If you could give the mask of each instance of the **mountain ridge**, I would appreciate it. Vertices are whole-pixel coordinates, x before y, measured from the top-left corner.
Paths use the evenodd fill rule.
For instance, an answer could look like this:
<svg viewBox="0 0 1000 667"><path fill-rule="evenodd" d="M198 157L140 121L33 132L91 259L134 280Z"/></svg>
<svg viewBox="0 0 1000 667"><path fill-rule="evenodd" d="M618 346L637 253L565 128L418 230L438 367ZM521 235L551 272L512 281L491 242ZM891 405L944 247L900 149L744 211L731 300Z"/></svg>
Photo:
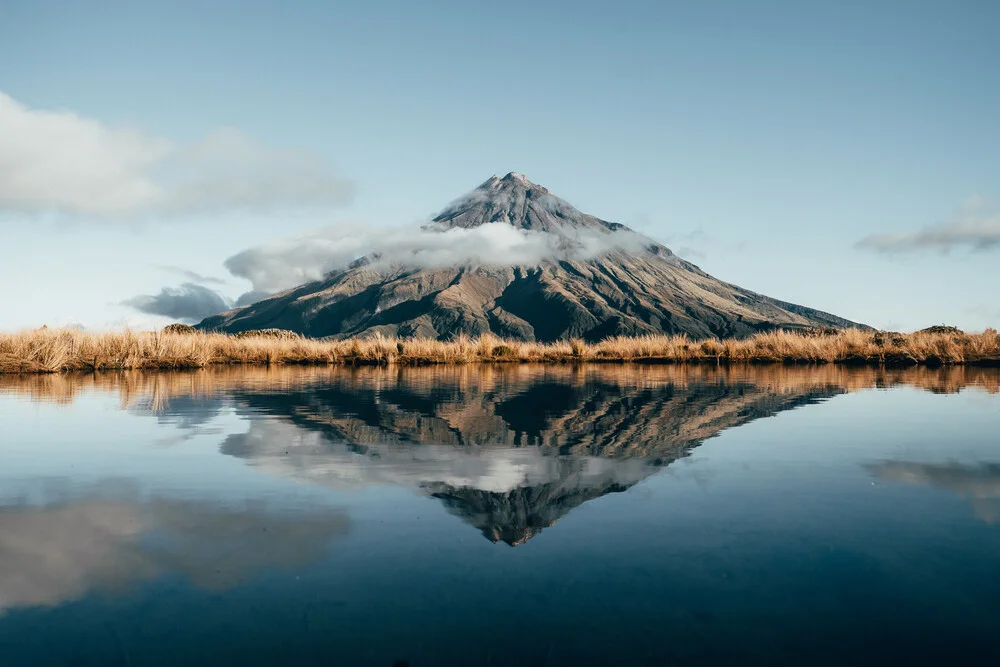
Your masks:
<svg viewBox="0 0 1000 667"><path fill-rule="evenodd" d="M491 333L504 337L545 342L579 337L591 342L615 335L684 334L700 337L742 337L765 330L861 326L835 315L768 297L716 279L662 245L626 227L584 213L518 173L511 172L501 178L494 175L465 196L454 201L423 227L427 233L478 229L490 224L511 226L532 239L544 238L548 254L542 260L510 265L492 265L483 261L459 262L450 267L432 268L380 261L378 254L366 256L322 278L269 297L255 304L207 318L197 328L233 333L264 328L288 329L308 336L341 338L379 333L388 336L448 339L460 334L475 336Z"/></svg>

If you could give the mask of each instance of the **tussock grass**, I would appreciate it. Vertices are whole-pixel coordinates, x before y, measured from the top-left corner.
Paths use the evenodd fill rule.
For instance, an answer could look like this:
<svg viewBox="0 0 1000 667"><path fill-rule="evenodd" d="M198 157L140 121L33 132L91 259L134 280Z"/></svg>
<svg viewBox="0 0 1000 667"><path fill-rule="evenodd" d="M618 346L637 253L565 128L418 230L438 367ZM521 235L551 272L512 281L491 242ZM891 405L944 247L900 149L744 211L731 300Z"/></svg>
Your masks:
<svg viewBox="0 0 1000 667"><path fill-rule="evenodd" d="M65 371L85 371L201 368L216 365L271 365L288 364L329 365L419 365L494 362L614 362L738 364L743 363L906 365L1000 365L1000 336L993 328L974 335L952 330L897 334L853 329L817 335L778 331L763 333L745 339L693 340L685 336L649 336L612 338L591 344L578 339L545 344L502 339L490 334L474 339L463 336L447 342L424 339L396 339L376 336L338 341L309 339L292 335L229 336L224 334L180 331L95 333L44 328L0 335L0 373L53 373Z"/></svg>

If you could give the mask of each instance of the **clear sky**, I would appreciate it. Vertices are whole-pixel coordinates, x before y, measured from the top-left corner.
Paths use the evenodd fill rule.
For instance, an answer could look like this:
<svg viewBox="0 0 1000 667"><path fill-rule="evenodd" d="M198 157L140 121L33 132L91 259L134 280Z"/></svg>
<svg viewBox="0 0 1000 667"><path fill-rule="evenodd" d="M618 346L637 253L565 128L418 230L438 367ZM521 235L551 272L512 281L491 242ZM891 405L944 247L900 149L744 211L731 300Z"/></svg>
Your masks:
<svg viewBox="0 0 1000 667"><path fill-rule="evenodd" d="M992 0L620 2L343 1L83 2L0 0L0 283L4 288L0 330L78 322L91 327L163 324L122 302L184 283L199 283L233 301L252 285L227 273L223 261L242 250L333 224L390 229L425 219L493 174L519 171L587 213L624 223L663 242L713 275L750 289L885 328L909 330L943 322L977 330L1000 322L1000 4Z"/></svg>

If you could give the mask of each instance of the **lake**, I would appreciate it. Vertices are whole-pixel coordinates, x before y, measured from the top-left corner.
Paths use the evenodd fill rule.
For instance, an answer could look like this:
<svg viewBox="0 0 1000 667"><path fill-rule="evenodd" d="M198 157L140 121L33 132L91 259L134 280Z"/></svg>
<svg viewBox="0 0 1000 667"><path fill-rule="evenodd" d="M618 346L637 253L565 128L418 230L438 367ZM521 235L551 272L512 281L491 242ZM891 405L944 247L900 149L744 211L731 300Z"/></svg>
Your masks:
<svg viewBox="0 0 1000 667"><path fill-rule="evenodd" d="M411 368L286 368L0 378L0 665L548 665L769 665L1000 664L1000 371L968 368L894 370L766 366L738 368L607 365L514 365Z"/></svg>

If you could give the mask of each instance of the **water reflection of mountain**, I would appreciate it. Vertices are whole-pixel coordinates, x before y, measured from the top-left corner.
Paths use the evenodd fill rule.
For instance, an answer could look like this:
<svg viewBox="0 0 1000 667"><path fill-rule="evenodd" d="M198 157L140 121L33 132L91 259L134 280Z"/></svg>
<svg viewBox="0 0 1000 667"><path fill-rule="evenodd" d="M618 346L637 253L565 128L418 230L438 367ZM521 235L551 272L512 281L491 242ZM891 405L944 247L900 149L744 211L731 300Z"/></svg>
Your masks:
<svg viewBox="0 0 1000 667"><path fill-rule="evenodd" d="M65 404L94 389L116 393L123 409L152 416L177 429L176 441L221 431L218 415L235 409L250 421L248 432L228 436L222 445L224 453L242 458L260 469L310 483L342 488L383 484L403 486L440 498L450 509L494 540L519 544L585 501L629 488L721 431L840 393L906 385L933 392L1000 391L1000 369L964 367L893 369L836 366L736 366L550 365L519 364L387 368L326 368L322 367L216 368L197 372L74 374L19 377L0 375L0 392ZM975 497L976 507L991 505L994 500ZM993 517L993 509L976 511Z"/></svg>
<svg viewBox="0 0 1000 667"><path fill-rule="evenodd" d="M223 453L246 459L258 468L304 481L338 487L375 484L406 485L441 499L451 511L479 529L490 540L520 545L582 503L609 493L624 491L721 431L844 392L838 385L817 384L777 390L767 383L736 381L703 373L688 378L653 372L623 375L614 368L581 369L546 367L531 373L403 370L331 373L324 381L300 388L283 387L281 391L245 388L231 394L241 413L272 418L252 420L248 433L229 435L222 446Z"/></svg>
<svg viewBox="0 0 1000 667"><path fill-rule="evenodd" d="M501 541L513 546L523 544L579 505L608 494L626 491L631 485L614 482L598 486L583 486L573 483L565 484L566 480L559 480L535 486L520 487L504 492L493 492L467 487L456 488L446 484L428 485L427 489L433 497L440 499L449 511L479 529L486 538L495 543Z"/></svg>

